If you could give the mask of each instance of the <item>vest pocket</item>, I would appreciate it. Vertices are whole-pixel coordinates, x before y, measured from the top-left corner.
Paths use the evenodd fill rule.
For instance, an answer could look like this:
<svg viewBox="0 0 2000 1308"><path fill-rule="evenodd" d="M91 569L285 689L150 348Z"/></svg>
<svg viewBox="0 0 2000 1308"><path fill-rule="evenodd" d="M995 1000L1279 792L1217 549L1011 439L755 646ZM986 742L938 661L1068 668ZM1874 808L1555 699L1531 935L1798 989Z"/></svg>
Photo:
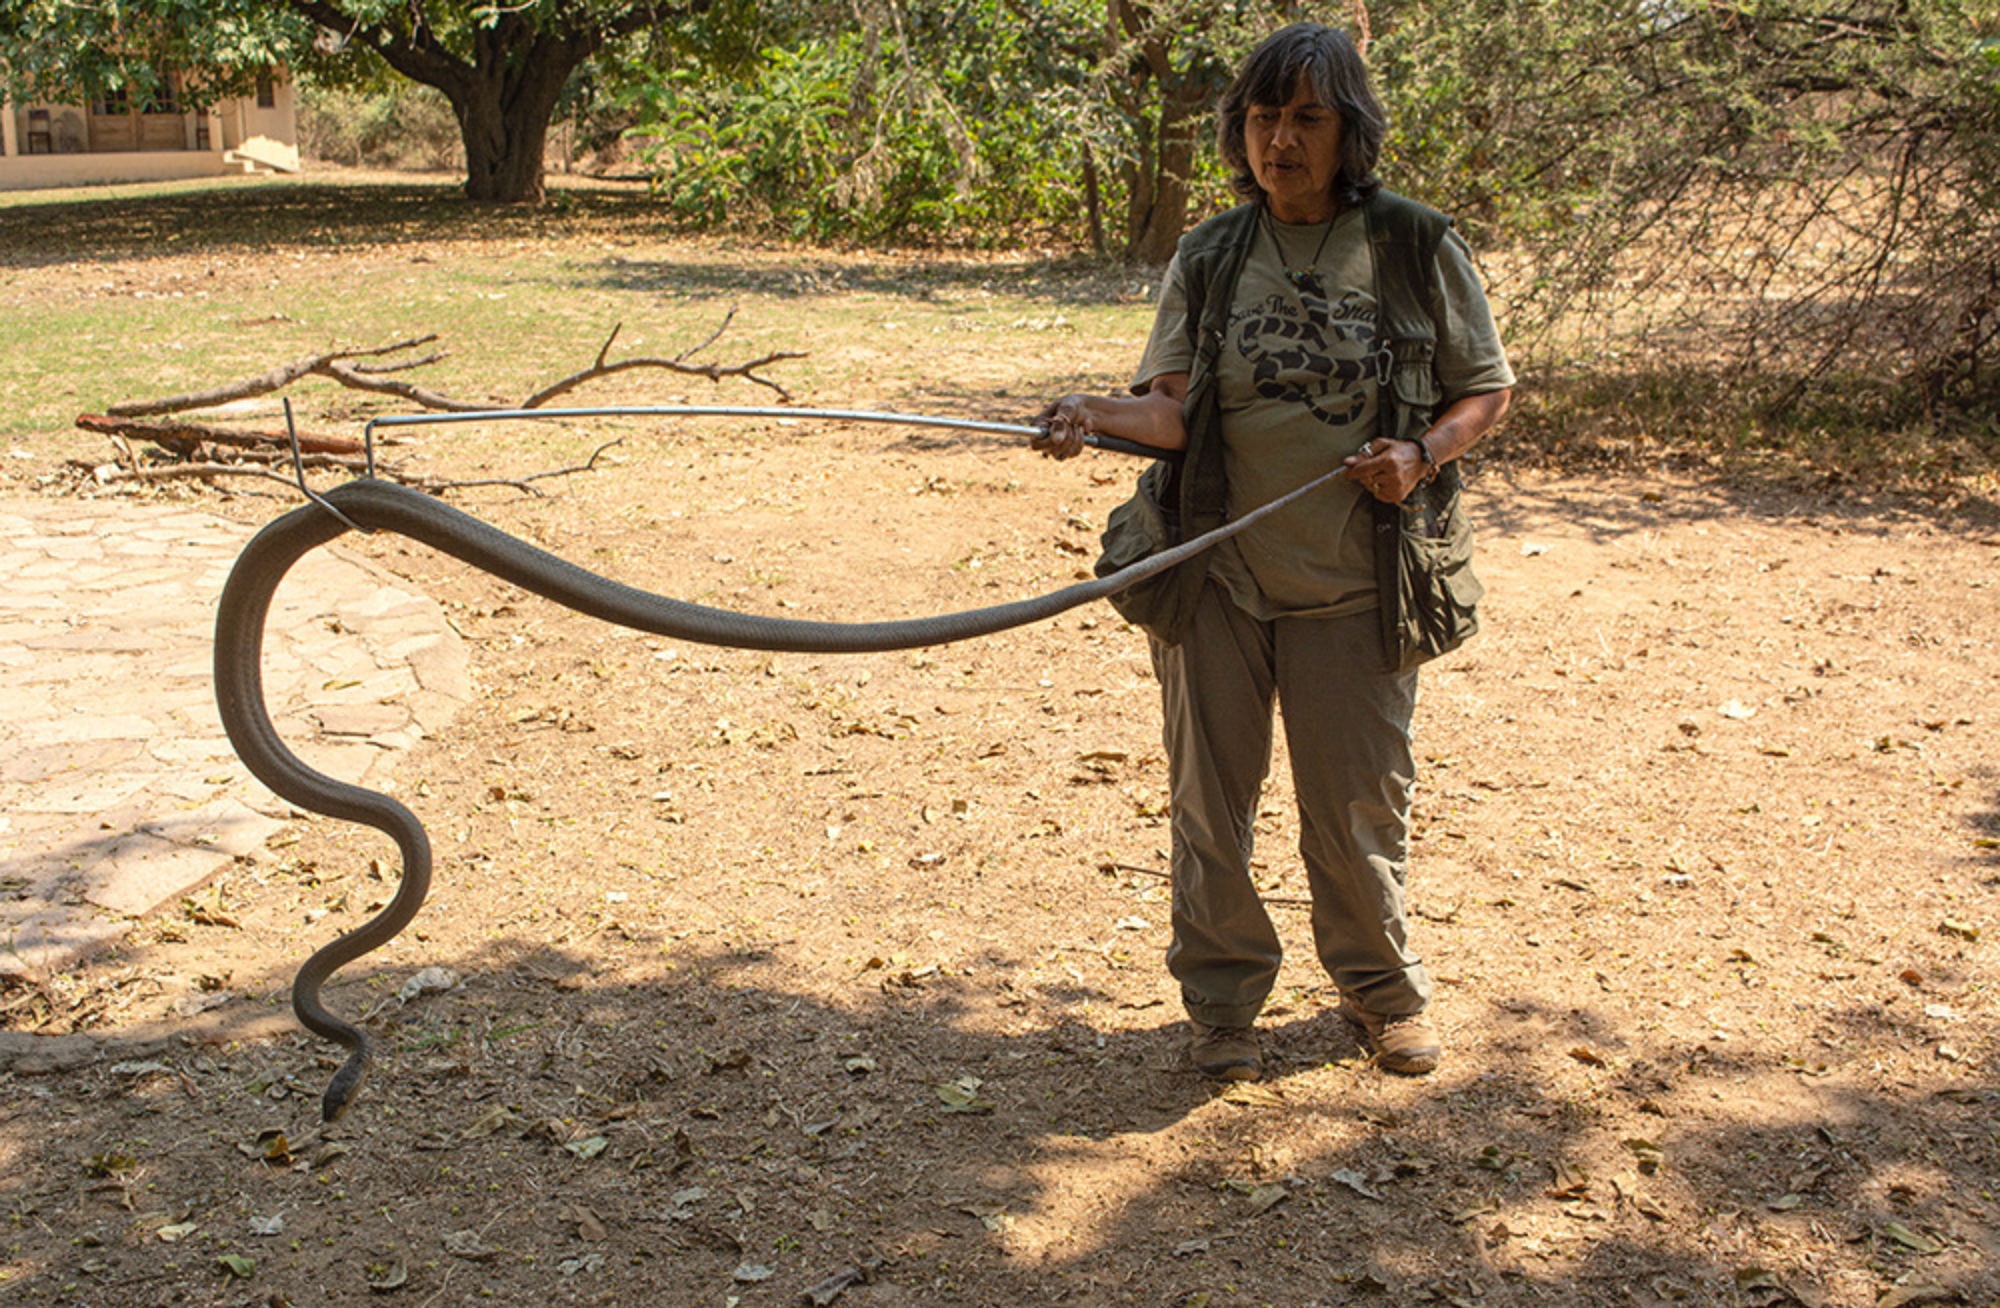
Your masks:
<svg viewBox="0 0 2000 1308"><path fill-rule="evenodd" d="M1164 462L1157 462L1140 476L1133 496L1109 512L1101 539L1103 551L1094 569L1097 576L1102 577L1169 547L1176 541L1174 529L1178 515L1163 505L1163 493L1167 471Z"/></svg>
<svg viewBox="0 0 2000 1308"><path fill-rule="evenodd" d="M1109 513L1101 541L1103 550L1093 569L1098 577L1109 576L1179 542L1178 513L1165 507L1175 469L1164 461L1155 463L1140 476L1134 495ZM1111 605L1127 621L1169 644L1178 643L1208 570L1205 552L1151 577L1133 583L1108 598Z"/></svg>
<svg viewBox="0 0 2000 1308"><path fill-rule="evenodd" d="M1394 436L1404 439L1414 439L1427 429L1441 395L1433 370L1435 342L1428 340L1399 340L1393 343L1390 373L1390 386L1395 402Z"/></svg>
<svg viewBox="0 0 2000 1308"><path fill-rule="evenodd" d="M1398 633L1402 668L1410 668L1457 648L1478 631L1477 606L1486 590L1473 569L1473 534L1454 498L1454 513L1445 530L1436 534L1420 529L1417 515L1406 518L1397 546L1400 552Z"/></svg>

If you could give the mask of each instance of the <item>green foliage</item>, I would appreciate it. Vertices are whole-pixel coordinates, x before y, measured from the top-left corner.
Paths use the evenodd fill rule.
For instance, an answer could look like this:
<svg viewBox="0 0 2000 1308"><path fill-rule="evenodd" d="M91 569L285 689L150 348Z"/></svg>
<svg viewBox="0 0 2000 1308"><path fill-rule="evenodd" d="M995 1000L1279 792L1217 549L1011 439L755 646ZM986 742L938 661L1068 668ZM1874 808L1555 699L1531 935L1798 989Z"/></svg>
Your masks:
<svg viewBox="0 0 2000 1308"><path fill-rule="evenodd" d="M879 47L863 33L848 31L766 48L732 80L724 84L681 70L643 89L636 138L663 200L686 222L740 222L812 239L892 239L964 231L1022 207L990 183L996 157L1029 170L1010 179L1010 187L1033 181L1033 161L1015 158L1008 127L1024 110L997 97L982 105L981 51L922 69L910 63L884 65Z"/></svg>
<svg viewBox="0 0 2000 1308"><path fill-rule="evenodd" d="M809 222L833 186L844 143L847 94L835 48L816 43L796 52L768 50L759 62L754 79L735 88L719 90L704 79L681 72L658 87L651 141L642 145L641 156L655 166L657 189L678 217L705 222L727 221L752 195L765 195L806 218L797 235L821 235Z"/></svg>
<svg viewBox="0 0 2000 1308"><path fill-rule="evenodd" d="M274 65L284 63L309 35L309 24L284 8L199 0L110 0L86 5L66 0L0 0L0 90L14 100L92 97L123 89L142 97L159 88L162 74L170 70L183 74L183 97L196 104L249 91L257 77Z"/></svg>
<svg viewBox="0 0 2000 1308"><path fill-rule="evenodd" d="M1100 0L880 0L847 13L814 7L763 12L765 45L720 78L706 71L629 69L626 94L638 120L634 131L663 198L684 221L744 223L801 237L874 240L950 239L983 244L1049 235L1093 242L1107 212L1119 212L1126 247L1167 179L1214 191L1215 176L1192 145L1207 132L1205 109L1270 8L1247 0L1222 6L1175 0L1144 11L1118 5L1130 24L1113 24ZM1185 213L1176 207L1168 223L1176 236Z"/></svg>

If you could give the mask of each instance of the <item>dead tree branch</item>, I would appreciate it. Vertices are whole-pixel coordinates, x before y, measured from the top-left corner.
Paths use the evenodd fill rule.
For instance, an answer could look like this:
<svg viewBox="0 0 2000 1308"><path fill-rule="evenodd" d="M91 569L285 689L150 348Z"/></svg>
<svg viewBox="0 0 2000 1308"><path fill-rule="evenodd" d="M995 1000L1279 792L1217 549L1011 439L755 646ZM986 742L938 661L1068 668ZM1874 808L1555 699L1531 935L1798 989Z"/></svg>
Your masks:
<svg viewBox="0 0 2000 1308"><path fill-rule="evenodd" d="M77 417L76 426L93 432L148 441L184 458L193 456L202 443L246 449L287 451L290 447L290 437L286 432L228 429L191 421L154 422L105 414L82 414ZM300 435L298 443L302 453L362 455L364 446L354 439Z"/></svg>
<svg viewBox="0 0 2000 1308"><path fill-rule="evenodd" d="M377 376L413 370L439 362L448 357L447 352L439 351L419 358L382 364L354 364L351 368L357 373L370 376Z"/></svg>
<svg viewBox="0 0 2000 1308"><path fill-rule="evenodd" d="M725 314L722 320L707 338L676 356L677 361L683 361L704 350L715 343L732 323L736 312L736 307L732 306ZM600 353L600 364L603 360L603 353L608 352L611 342L608 338L605 347L605 351ZM615 339L618 328L615 326L611 337Z"/></svg>
<svg viewBox="0 0 2000 1308"><path fill-rule="evenodd" d="M111 405L107 413L114 418L135 418L209 408L273 393L307 377L320 376L355 390L398 398L427 410L443 412L475 412L495 407L489 400L466 400L409 382L381 380L388 374L406 372L435 363L446 357L441 350L420 358L369 364L357 361L378 359L436 342L437 334L431 333L374 347L348 347L302 357L229 385L146 401L129 401ZM519 404L520 409L537 408L592 381L637 369L657 369L716 382L737 377L773 391L782 401L790 402L792 393L760 371L782 361L806 357L803 351L775 351L741 363L693 363L689 359L712 346L734 321L733 307L705 339L673 358L647 356L613 361L609 354L623 323L614 326L591 366L540 389Z"/></svg>
<svg viewBox="0 0 2000 1308"><path fill-rule="evenodd" d="M239 382L205 391L182 394L149 401L124 402L110 406L109 414L122 417L140 417L214 407L275 392L309 375L331 375L324 371L330 364L349 359L372 358L414 348L438 339L434 333L373 348L348 348L300 358Z"/></svg>
<svg viewBox="0 0 2000 1308"><path fill-rule="evenodd" d="M615 325L591 367L549 385L523 401L521 407L527 409L543 407L550 401L593 380L640 368L656 368L718 382L726 377L738 377L773 390L783 401L789 402L793 396L782 385L758 374L757 370L781 361L806 357L803 352L779 351L742 363L730 365L688 363L688 357L704 349L720 336L734 314L733 308L721 325L702 343L674 358L640 357L610 362L609 352L623 324Z"/></svg>
<svg viewBox="0 0 2000 1308"><path fill-rule="evenodd" d="M494 407L490 402L460 400L410 383L383 381L338 359L328 359L312 370L352 389L397 397L433 411L473 412Z"/></svg>
<svg viewBox="0 0 2000 1308"><path fill-rule="evenodd" d="M215 407L271 394L311 376L325 378L351 390L391 397L433 412L471 413L502 407L489 400L464 400L409 381L388 379L438 362L447 355L440 349L420 357L393 358L439 340L434 332L372 347L349 347L303 356L228 385L151 400L114 403L105 414L80 414L77 426L110 436L120 450L121 464L87 467L99 481L262 476L285 481L275 465L293 451L290 432L223 427L183 418L148 422L149 417ZM692 358L715 345L735 319L733 307L703 340L674 357L613 358L611 352L623 325L614 326L590 366L536 391L516 407L536 410L594 380L638 369L657 369L716 382L735 377L766 388L788 403L792 393L760 371L778 362L806 357L803 352L777 351L738 363L695 363ZM534 481L595 470L602 455L619 441L598 447L586 463L514 479L451 481L409 476L395 467L377 469L378 474L433 493L484 486L504 486L535 495ZM365 446L358 440L301 435L297 447L305 465L360 470ZM131 442L152 444L179 462L145 464Z"/></svg>

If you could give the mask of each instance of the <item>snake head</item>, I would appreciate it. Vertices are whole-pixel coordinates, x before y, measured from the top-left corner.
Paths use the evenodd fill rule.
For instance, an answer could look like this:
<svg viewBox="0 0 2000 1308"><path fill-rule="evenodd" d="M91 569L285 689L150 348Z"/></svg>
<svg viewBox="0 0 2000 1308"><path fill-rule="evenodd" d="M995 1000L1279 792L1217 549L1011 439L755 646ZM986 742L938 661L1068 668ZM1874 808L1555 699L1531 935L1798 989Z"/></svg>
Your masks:
<svg viewBox="0 0 2000 1308"><path fill-rule="evenodd" d="M322 1097L322 1121L328 1124L338 1122L358 1095L371 1063L367 1050L358 1048L334 1075Z"/></svg>

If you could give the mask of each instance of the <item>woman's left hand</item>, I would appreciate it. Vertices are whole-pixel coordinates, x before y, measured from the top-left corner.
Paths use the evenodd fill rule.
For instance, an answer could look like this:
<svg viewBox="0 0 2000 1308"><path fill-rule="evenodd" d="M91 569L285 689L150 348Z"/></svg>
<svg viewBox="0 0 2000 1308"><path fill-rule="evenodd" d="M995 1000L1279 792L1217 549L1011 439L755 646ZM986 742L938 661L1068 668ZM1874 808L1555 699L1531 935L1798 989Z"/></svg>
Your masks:
<svg viewBox="0 0 2000 1308"><path fill-rule="evenodd" d="M1422 481L1427 470L1421 454L1411 441L1390 439L1367 441L1357 453L1344 459L1348 477L1377 499L1394 504L1401 504Z"/></svg>

